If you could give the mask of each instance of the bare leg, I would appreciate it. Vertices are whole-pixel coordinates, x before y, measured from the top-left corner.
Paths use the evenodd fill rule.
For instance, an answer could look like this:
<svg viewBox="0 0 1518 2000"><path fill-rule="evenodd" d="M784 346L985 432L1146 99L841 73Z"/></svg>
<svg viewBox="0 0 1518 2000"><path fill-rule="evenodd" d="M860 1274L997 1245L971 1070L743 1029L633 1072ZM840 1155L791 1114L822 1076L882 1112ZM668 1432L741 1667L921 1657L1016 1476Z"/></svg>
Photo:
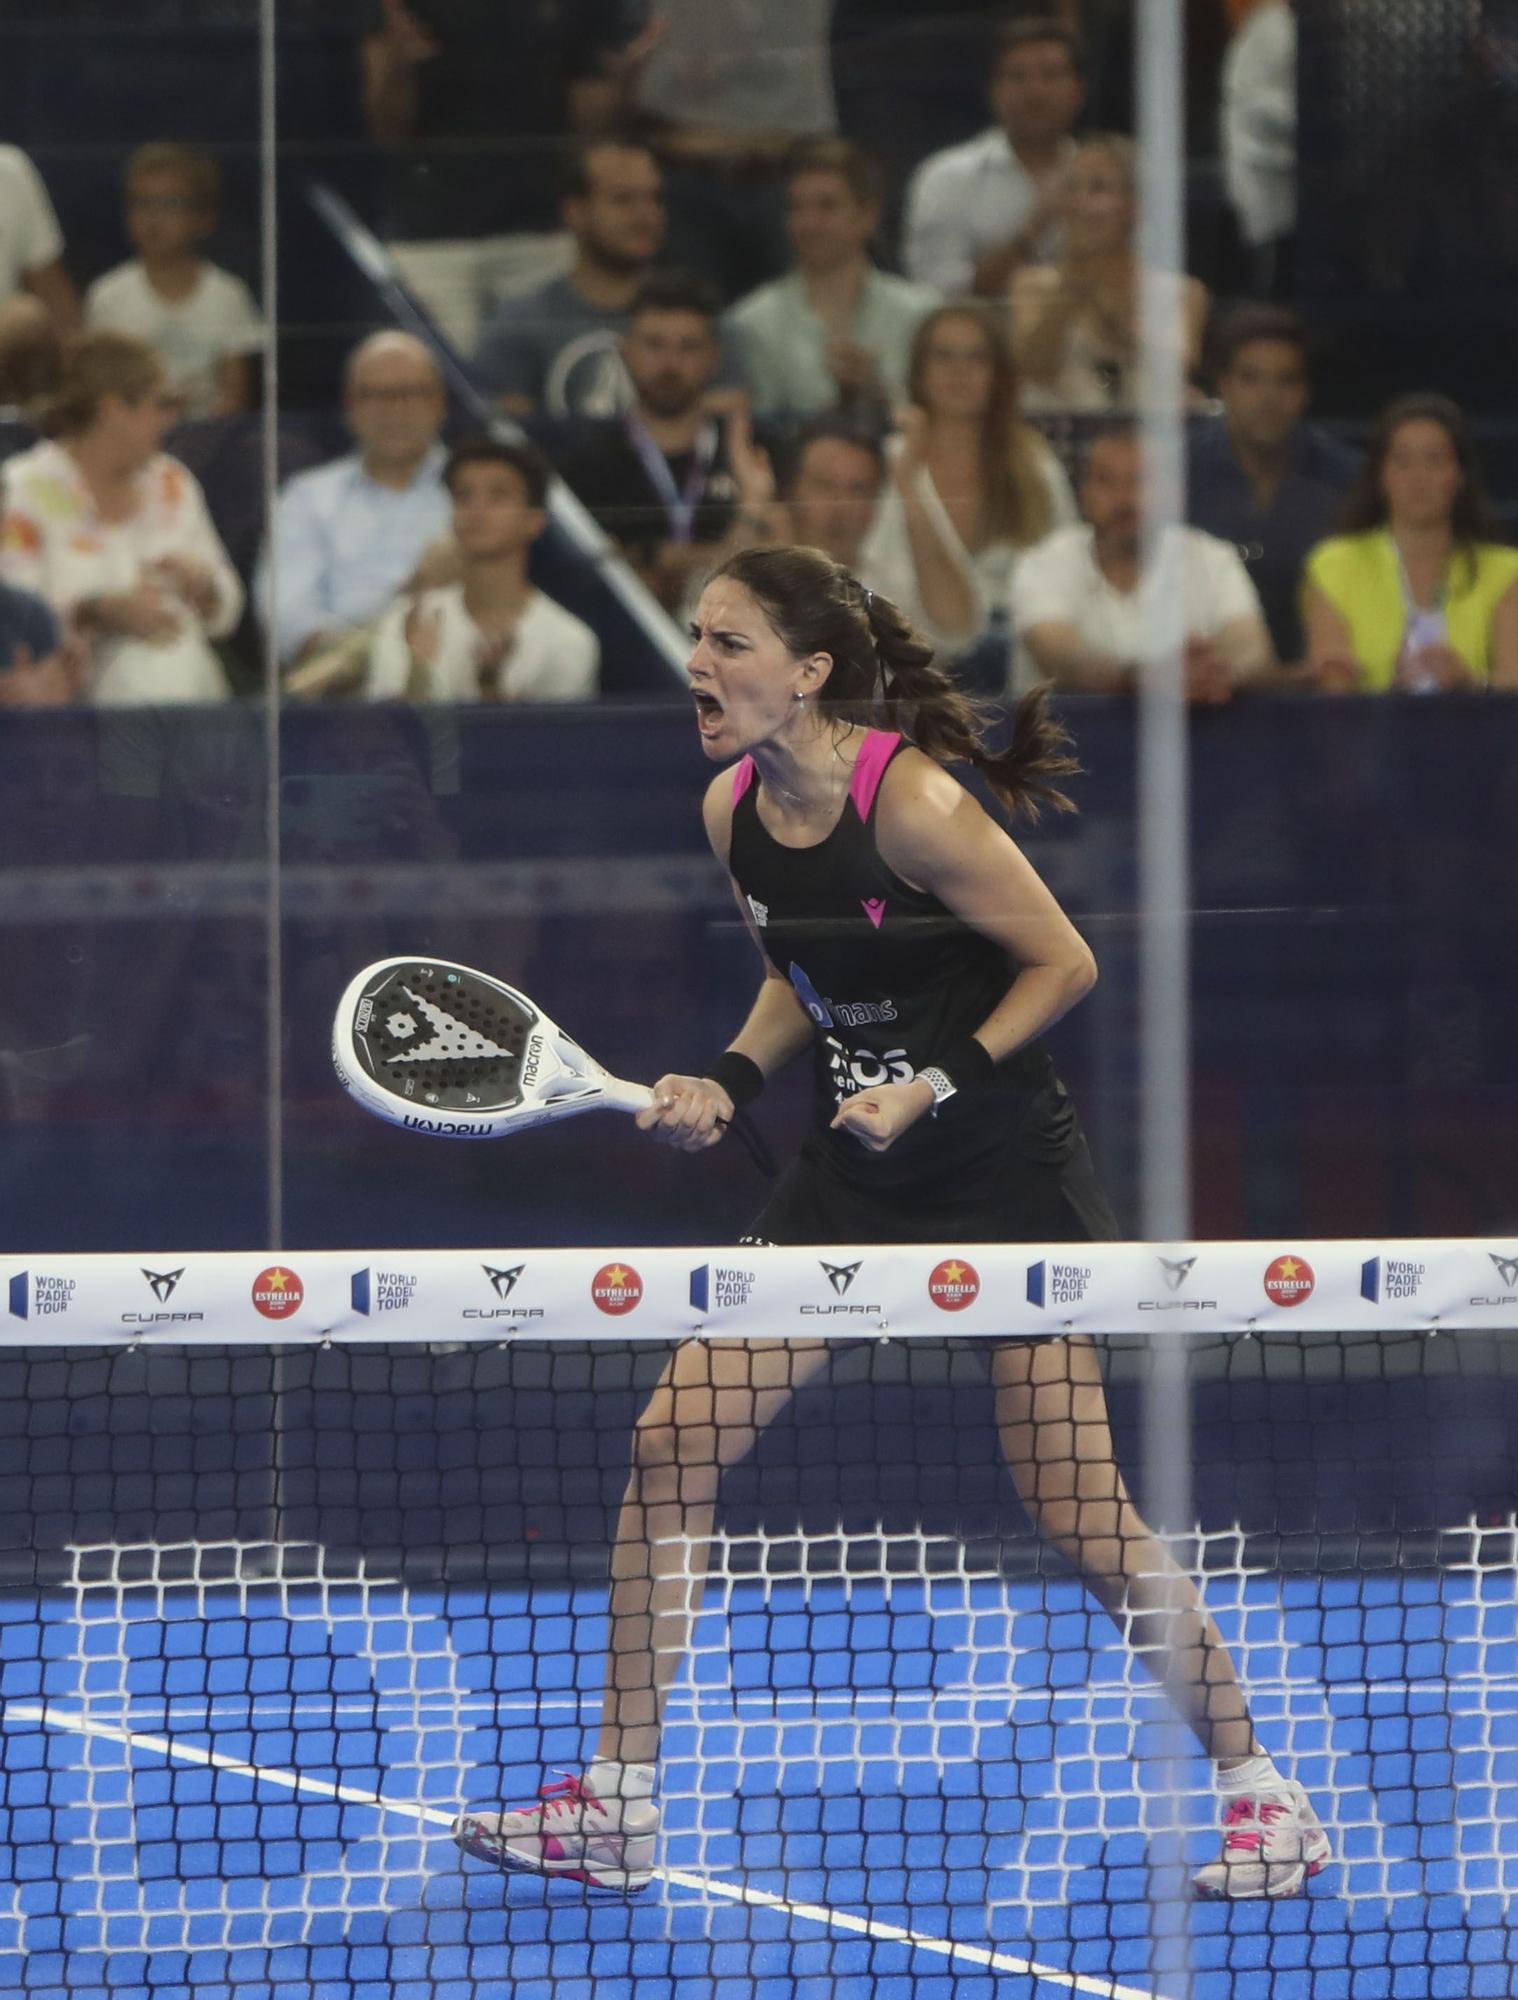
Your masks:
<svg viewBox="0 0 1518 2000"><path fill-rule="evenodd" d="M997 1424L1005 1458L1027 1511L1041 1535L1064 1555L1167 1693L1207 1756L1224 1767L1259 1753L1249 1714L1231 1659L1195 1585L1145 1523L1130 1498L1114 1455L1099 1359L1089 1338L1074 1337L1037 1344L1004 1344L993 1355Z"/></svg>
<svg viewBox="0 0 1518 2000"><path fill-rule="evenodd" d="M611 1624L598 1758L625 1763L656 1762L666 1696L687 1651L693 1619L699 1610L708 1566L714 1508L721 1469L747 1456L762 1429L782 1411L795 1389L822 1369L829 1354L824 1342L691 1342L676 1349L635 1428L631 1477L621 1511L612 1561Z"/></svg>

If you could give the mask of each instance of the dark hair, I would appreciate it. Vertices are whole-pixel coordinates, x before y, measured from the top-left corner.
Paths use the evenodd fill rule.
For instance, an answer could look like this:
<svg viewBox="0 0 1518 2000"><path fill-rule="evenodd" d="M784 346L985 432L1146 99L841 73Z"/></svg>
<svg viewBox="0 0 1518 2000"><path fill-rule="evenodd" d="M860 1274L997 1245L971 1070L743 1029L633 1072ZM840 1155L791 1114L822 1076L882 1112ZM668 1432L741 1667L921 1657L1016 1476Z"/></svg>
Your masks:
<svg viewBox="0 0 1518 2000"><path fill-rule="evenodd" d="M452 493L456 476L465 467L476 464L491 464L503 466L515 472L523 482L530 507L541 510L545 503L552 472L548 462L537 449L529 444L507 443L482 433L461 440L451 452L443 472L443 484Z"/></svg>
<svg viewBox="0 0 1518 2000"><path fill-rule="evenodd" d="M1138 449L1142 448L1141 432L1137 419L1130 417L1104 418L1088 431L1079 444L1078 475L1082 481L1088 473L1092 456L1099 446L1108 442L1122 443Z"/></svg>
<svg viewBox="0 0 1518 2000"><path fill-rule="evenodd" d="M1077 75L1083 75L1085 68L1084 54L1080 38L1061 21L1047 16L1017 15L1002 23L997 29L993 40L991 60L993 69L998 68L1007 55L1029 46L1056 42L1065 50Z"/></svg>
<svg viewBox="0 0 1518 2000"><path fill-rule="evenodd" d="M1438 393L1415 393L1396 398L1381 412L1360 477L1347 500L1340 526L1343 534L1363 533L1386 525L1389 515L1383 480L1385 463L1398 429L1413 421L1434 422L1445 431L1456 454L1463 480L1450 512L1454 546L1468 565L1474 565L1476 545L1503 541L1504 537L1487 495L1475 447L1461 408L1451 399Z"/></svg>
<svg viewBox="0 0 1518 2000"><path fill-rule="evenodd" d="M833 413L824 413L810 419L798 428L784 452L781 487L788 492L798 475L806 452L814 443L839 442L868 455L873 463L878 477L883 477L885 465L884 450L878 433Z"/></svg>
<svg viewBox="0 0 1518 2000"><path fill-rule="evenodd" d="M608 151L641 153L653 160L657 159L646 139L633 132L612 129L578 140L566 153L559 176L560 200L587 199L593 194L592 161L596 155Z"/></svg>
<svg viewBox="0 0 1518 2000"><path fill-rule="evenodd" d="M1227 372L1244 348L1252 344L1267 342L1289 345L1297 349L1305 366L1311 355L1310 337L1305 321L1293 310L1279 306L1249 303L1240 306L1220 317L1211 338L1214 372L1218 377Z"/></svg>
<svg viewBox="0 0 1518 2000"><path fill-rule="evenodd" d="M703 276L684 270L667 268L649 272L641 281L628 307L629 323L645 313L688 313L702 317L715 324L722 311L722 301L715 287Z"/></svg>
<svg viewBox="0 0 1518 2000"><path fill-rule="evenodd" d="M1045 472L1050 450L1036 431L1019 417L1019 375L1002 320L990 307L977 300L963 299L942 304L924 317L914 334L908 377L910 401L926 409L924 389L929 344L939 327L951 319L969 322L984 341L992 370L990 398L981 426L981 486L986 505L985 524L991 538L1027 545L1042 539L1054 525L1053 508Z"/></svg>
<svg viewBox="0 0 1518 2000"><path fill-rule="evenodd" d="M138 146L127 158L125 184L129 196L134 182L151 175L176 176L188 186L194 206L204 213L214 213L220 196L220 170L215 158L198 148L173 142L154 142Z"/></svg>
<svg viewBox="0 0 1518 2000"><path fill-rule="evenodd" d="M829 653L833 664L827 687L827 710L835 725L880 726L907 734L917 747L940 763L960 761L974 765L1007 808L1036 821L1042 808L1075 810L1059 783L1078 770L1069 736L1048 711L1046 686L1036 689L1017 705L1009 746L997 752L987 744L984 715L934 661L934 652L893 602L863 587L849 571L818 549L771 544L745 549L726 559L713 574L740 583L754 598L790 654Z"/></svg>
<svg viewBox="0 0 1518 2000"><path fill-rule="evenodd" d="M876 157L850 140L834 137L801 139L791 147L786 155L784 177L787 185L805 173L832 173L843 179L854 200L862 206L881 206L886 195L886 175Z"/></svg>

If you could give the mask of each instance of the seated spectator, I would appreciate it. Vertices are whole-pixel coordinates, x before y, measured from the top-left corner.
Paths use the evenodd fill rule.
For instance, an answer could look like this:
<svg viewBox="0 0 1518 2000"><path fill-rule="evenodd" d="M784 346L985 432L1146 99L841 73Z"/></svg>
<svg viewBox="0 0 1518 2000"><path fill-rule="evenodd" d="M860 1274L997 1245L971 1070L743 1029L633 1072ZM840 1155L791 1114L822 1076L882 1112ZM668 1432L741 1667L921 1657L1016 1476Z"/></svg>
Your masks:
<svg viewBox="0 0 1518 2000"><path fill-rule="evenodd" d="M117 332L85 335L67 359L61 389L44 422L49 438L0 467L4 496L0 576L38 595L71 624L85 647L85 698L102 705L222 700L229 694L224 668L210 641L232 632L244 608L242 587L213 527L199 485L184 466L158 449L177 404L158 355L144 343Z"/></svg>
<svg viewBox="0 0 1518 2000"><path fill-rule="evenodd" d="M1000 301L1014 273L1028 262L1046 262L1063 248L1058 214L1061 185L1075 148L1070 135L1085 97L1080 46L1070 29L1053 18L1024 18L1005 23L997 33L991 60L990 102L995 124L975 138L930 156L915 172L907 190L902 247L903 264L908 276L950 298L974 293Z"/></svg>
<svg viewBox="0 0 1518 2000"><path fill-rule="evenodd" d="M1128 139L1103 134L1080 142L1069 168L1060 199L1067 249L1056 265L1024 265L1013 277L1009 294L1014 354L1024 379L1024 406L1030 409L1093 411L1132 408L1137 394L1141 268L1135 246L1137 211L1135 148ZM1188 377L1196 368L1209 305L1206 287L1190 276L1171 274L1182 331L1184 367Z"/></svg>
<svg viewBox="0 0 1518 2000"><path fill-rule="evenodd" d="M57 392L62 373L64 340L42 302L30 294L17 294L0 304L0 423L27 425L35 409Z"/></svg>
<svg viewBox="0 0 1518 2000"><path fill-rule="evenodd" d="M607 417L625 409L631 394L618 349L632 300L663 246L665 223L660 170L646 146L607 137L583 142L575 152L560 212L576 246L574 268L532 290L513 295L497 306L484 327L475 363L482 382L510 415Z"/></svg>
<svg viewBox="0 0 1518 2000"><path fill-rule="evenodd" d="M1249 288L1255 292L1281 294L1290 282L1290 251L1296 227L1297 23L1292 0L1245 0L1248 7L1226 51L1221 76L1220 133L1225 190L1250 260Z"/></svg>
<svg viewBox="0 0 1518 2000"><path fill-rule="evenodd" d="M893 464L905 448L918 463L914 481L923 518L932 519L938 542L956 552L958 563L975 575L984 616L1009 618L1012 577L1020 554L1055 528L1079 519L1066 473L1046 441L1019 417L1017 377L1001 324L988 308L968 302L941 307L921 323L913 346L910 383L916 449L899 442L889 448ZM866 547L866 561L874 572L889 580L877 586L916 618L923 610L912 591L911 521L895 480L885 493ZM1003 660L999 679L1004 682L1008 663Z"/></svg>
<svg viewBox="0 0 1518 2000"><path fill-rule="evenodd" d="M876 268L868 248L880 225L884 188L879 165L846 140L821 140L797 146L788 168L786 226L795 262L791 273L748 294L726 317L755 413L761 416L802 417L842 405L890 405L905 394L911 343L918 323L938 301L929 289Z"/></svg>
<svg viewBox="0 0 1518 2000"><path fill-rule="evenodd" d="M28 156L16 146L0 145L0 306L21 292L29 292L41 302L60 336L75 332L79 323L78 295L63 265L64 242L55 212L40 176Z"/></svg>
<svg viewBox="0 0 1518 2000"><path fill-rule="evenodd" d="M755 5L753 0L658 0L645 31L616 65L628 108L647 131L666 174L670 211L669 261L709 277L726 303L781 272L785 257L781 194L788 150L796 141L832 135L839 128L833 81L831 34L835 0L786 0L784 5Z"/></svg>
<svg viewBox="0 0 1518 2000"><path fill-rule="evenodd" d="M345 411L358 451L292 478L279 493L274 512L275 568L263 557L255 586L261 616L274 633L281 661L288 665L312 658L372 619L413 579L427 549L447 532L450 505L441 477L446 454L439 440L447 409L444 387L429 349L412 335L391 331L370 336L351 353L346 370Z"/></svg>
<svg viewBox="0 0 1518 2000"><path fill-rule="evenodd" d="M729 424L729 447L740 505L722 556L760 542L784 542L819 547L871 589L911 608L914 625L946 650L955 653L974 640L985 618L972 564L940 507L929 505L919 448L925 432L920 422L910 423L888 459L876 435L835 416L818 417L803 428L789 456L787 476L779 493L769 455L754 444L741 414ZM873 553L873 530L884 504L898 507L904 530L882 561Z"/></svg>
<svg viewBox="0 0 1518 2000"><path fill-rule="evenodd" d="M49 707L67 704L76 696L79 664L78 649L67 644L57 617L41 597L0 581L0 708Z"/></svg>
<svg viewBox="0 0 1518 2000"><path fill-rule="evenodd" d="M701 280L682 273L653 274L645 280L632 306L621 350L635 396L625 414L586 426L578 443L561 460L562 475L667 610L681 606L690 582L713 565L734 513L734 486L721 427L708 402L721 360L716 293Z"/></svg>
<svg viewBox="0 0 1518 2000"><path fill-rule="evenodd" d="M1236 545L1261 597L1277 658L1290 666L1306 656L1301 613L1302 568L1311 549L1334 529L1359 467L1359 455L1305 420L1309 397L1307 331L1297 315L1281 307L1243 307L1226 321L1220 335L1217 389L1223 407L1219 416L1196 418L1188 440L1188 508L1191 524Z"/></svg>
<svg viewBox="0 0 1518 2000"><path fill-rule="evenodd" d="M1486 497L1472 440L1459 407L1441 395L1415 395L1394 401L1380 419L1363 473L1345 512L1343 533L1320 544L1307 561L1304 600L1311 677L1332 692L1442 692L1474 687L1518 688L1518 551L1502 543Z"/></svg>
<svg viewBox="0 0 1518 2000"><path fill-rule="evenodd" d="M531 585L527 567L529 550L544 528L549 469L532 448L500 444L482 437L458 446L448 461L443 480L452 498L452 534L462 562L462 580L397 602L381 621L372 646L364 692L370 700L406 699L425 702L576 701L596 694L600 661L598 640L589 627Z"/></svg>
<svg viewBox="0 0 1518 2000"><path fill-rule="evenodd" d="M370 0L371 27L360 46L362 108L367 131L384 153L383 236L405 279L417 291L455 347L468 355L477 345L482 312L489 297L542 282L565 267L566 247L556 230L558 165L565 133L594 130L612 114L617 96L609 75L621 36L620 8L604 0L551 0L551 4L506 6L499 0Z"/></svg>
<svg viewBox="0 0 1518 2000"><path fill-rule="evenodd" d="M154 346L164 359L171 387L183 397L183 416L194 418L235 413L249 407L253 399L253 359L266 342L255 302L245 283L199 255L197 247L216 227L220 174L214 160L199 150L166 143L139 147L128 162L126 180L126 232L139 254L98 279L85 295L85 324L93 330L109 329L134 335Z"/></svg>
<svg viewBox="0 0 1518 2000"><path fill-rule="evenodd" d="M1131 691L1143 666L1145 626L1154 601L1178 595L1185 609L1187 695L1195 702L1223 702L1241 684L1267 672L1273 664L1269 636L1257 594L1239 555L1229 544L1188 526L1169 530L1154 566L1146 573L1141 552L1141 458L1138 438L1130 427L1103 432L1089 445L1080 496L1086 525L1059 529L1021 559L1014 575L1012 597L1015 628L1037 671L1066 688L1106 692Z"/></svg>

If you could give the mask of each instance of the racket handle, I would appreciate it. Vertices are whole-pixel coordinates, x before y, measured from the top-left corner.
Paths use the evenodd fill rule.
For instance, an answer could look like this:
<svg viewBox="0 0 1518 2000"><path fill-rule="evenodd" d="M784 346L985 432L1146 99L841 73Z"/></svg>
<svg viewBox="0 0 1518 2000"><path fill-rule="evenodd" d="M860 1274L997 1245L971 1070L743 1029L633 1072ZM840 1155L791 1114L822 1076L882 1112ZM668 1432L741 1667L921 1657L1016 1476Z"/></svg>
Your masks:
<svg viewBox="0 0 1518 2000"><path fill-rule="evenodd" d="M601 1079L600 1104L634 1114L648 1108L654 1103L652 1091L645 1085L630 1082L608 1075Z"/></svg>

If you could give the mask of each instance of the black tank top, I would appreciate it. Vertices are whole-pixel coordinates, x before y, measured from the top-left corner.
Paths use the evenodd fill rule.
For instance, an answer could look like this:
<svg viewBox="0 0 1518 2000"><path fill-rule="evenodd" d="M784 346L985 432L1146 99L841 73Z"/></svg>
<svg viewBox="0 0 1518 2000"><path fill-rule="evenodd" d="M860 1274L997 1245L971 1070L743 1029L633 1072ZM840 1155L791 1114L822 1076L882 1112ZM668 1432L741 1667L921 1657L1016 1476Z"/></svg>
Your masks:
<svg viewBox="0 0 1518 2000"><path fill-rule="evenodd" d="M899 735L871 730L861 744L841 817L823 841L799 850L779 843L765 829L756 810L761 781L750 757L734 767L730 869L753 915L769 959L792 984L815 1025L813 1109L808 1147L854 1185L905 1193L917 1186L937 1204L951 1202L964 1177L997 1170L1012 1154L1056 1163L1069 1155L1078 1135L1073 1109L1042 1043L1031 1042L999 1065L990 1086L955 1097L919 1121L884 1154L872 1154L847 1133L828 1130L842 1098L887 1081L909 1081L982 1024L1007 990L1016 969L1001 948L959 919L939 899L902 881L878 852L875 821L881 783L891 762L907 745Z"/></svg>

